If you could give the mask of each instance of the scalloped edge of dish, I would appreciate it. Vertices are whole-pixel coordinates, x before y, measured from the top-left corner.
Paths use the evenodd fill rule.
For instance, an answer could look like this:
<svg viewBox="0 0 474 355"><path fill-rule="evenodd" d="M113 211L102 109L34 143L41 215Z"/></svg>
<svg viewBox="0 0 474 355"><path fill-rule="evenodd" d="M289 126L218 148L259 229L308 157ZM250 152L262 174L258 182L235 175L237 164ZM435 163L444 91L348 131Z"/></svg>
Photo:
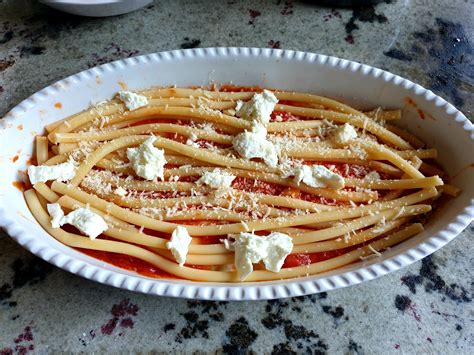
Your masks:
<svg viewBox="0 0 474 355"><path fill-rule="evenodd" d="M12 238L28 250L48 262L62 269L100 283L133 291L162 296L194 299L227 301L234 300L263 300L308 295L358 284L369 281L407 266L438 250L452 240L468 226L474 218L474 200L442 230L416 246L383 261L374 261L369 265L337 275L325 276L318 275L278 281L242 284L214 284L181 280L155 279L121 274L111 270L107 270L65 254L43 243L22 227L1 203L0 197L0 224ZM175 59L207 58L238 55L249 57L283 58L299 62L304 61L310 63L314 62L336 68L358 72L400 86L418 96L423 96L425 100L432 101L466 131L471 133L471 140L474 140L474 125L460 112L454 106L432 92L406 79L383 70L348 60L319 54L288 50L230 47L232 48L214 48L179 50L149 54L116 61L83 71L61 80L39 91L23 101L9 112L0 123L0 129L4 129L15 120L16 116L24 113L36 105L37 100L41 101L52 95L63 87L90 78L107 71L123 70L128 67L152 62L169 61Z"/></svg>

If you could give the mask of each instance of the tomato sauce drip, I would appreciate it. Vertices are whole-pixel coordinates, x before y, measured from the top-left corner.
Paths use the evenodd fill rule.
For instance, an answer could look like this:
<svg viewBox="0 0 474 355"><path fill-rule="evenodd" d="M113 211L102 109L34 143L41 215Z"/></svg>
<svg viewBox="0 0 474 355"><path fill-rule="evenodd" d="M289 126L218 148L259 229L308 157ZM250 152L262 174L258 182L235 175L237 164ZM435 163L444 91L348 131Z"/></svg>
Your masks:
<svg viewBox="0 0 474 355"><path fill-rule="evenodd" d="M416 102L412 99L408 97L406 97L404 101L405 101L405 104L414 108L420 118L421 119L423 120L427 117L433 120L435 120L435 119L430 113L426 112L419 108Z"/></svg>
<svg viewBox="0 0 474 355"><path fill-rule="evenodd" d="M28 166L33 165L38 165L37 162L36 158L35 156L31 156L26 162L26 163Z"/></svg>
<svg viewBox="0 0 474 355"><path fill-rule="evenodd" d="M32 187L27 183L23 181L15 181L11 183L13 184L12 185L18 189L18 190L22 192L27 190Z"/></svg>

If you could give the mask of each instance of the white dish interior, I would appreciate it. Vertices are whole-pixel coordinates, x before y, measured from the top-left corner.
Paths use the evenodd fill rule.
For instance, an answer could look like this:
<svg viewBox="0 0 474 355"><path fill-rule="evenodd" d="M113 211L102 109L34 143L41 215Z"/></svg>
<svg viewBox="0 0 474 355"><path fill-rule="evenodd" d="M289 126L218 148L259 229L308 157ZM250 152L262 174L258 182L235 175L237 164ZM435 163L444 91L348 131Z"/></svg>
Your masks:
<svg viewBox="0 0 474 355"><path fill-rule="evenodd" d="M450 241L471 222L474 214L474 172L472 156L474 149L474 128L465 116L444 100L418 85L382 70L341 59L301 52L264 49L230 48L173 51L136 57L103 65L66 78L38 92L14 108L0 123L4 127L0 131L0 183L3 187L0 196L0 223L15 240L35 254L64 269L90 279L122 288L160 295L201 299L229 300L266 299L293 296L325 291L366 281L408 265L435 251ZM207 85L212 82L265 87L316 93L340 99L361 109L378 107L389 108L403 108L403 118L398 124L419 136L430 146L438 149L440 163L454 178L453 183L464 191L459 197L450 201L426 226L423 233L385 252L382 257L359 263L323 274L291 280L258 283L222 284L173 280L151 279L110 265L85 255L59 243L39 226L28 209L21 192L11 184L25 178L22 173L32 153L34 135L42 133L45 125L87 108L93 103L109 99L126 85L130 90L144 89L153 86L186 86ZM405 103L407 96L415 101L418 108L429 114L422 120L415 108Z"/></svg>

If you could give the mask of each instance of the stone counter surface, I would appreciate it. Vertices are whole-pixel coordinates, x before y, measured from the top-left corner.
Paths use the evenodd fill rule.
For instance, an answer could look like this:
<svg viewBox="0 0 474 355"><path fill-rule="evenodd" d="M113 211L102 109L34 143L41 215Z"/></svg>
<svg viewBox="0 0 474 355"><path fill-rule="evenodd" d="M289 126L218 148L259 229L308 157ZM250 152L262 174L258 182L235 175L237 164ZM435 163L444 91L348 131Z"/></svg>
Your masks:
<svg viewBox="0 0 474 355"><path fill-rule="evenodd" d="M241 352L370 354L375 353L429 353L462 354L474 353L472 292L474 263L472 241L473 225L446 247L412 266L365 284L311 296L263 302L201 302L150 296L104 286L65 272L35 257L12 241L4 232L0 232L0 354L43 353L60 351L83 352L124 351ZM471 117L474 107L473 92L474 78L473 63L474 3L469 0L386 0L378 5L354 9L337 9L316 6L316 1L157 1L142 10L118 17L97 19L75 17L50 10L32 1L0 0L0 117L20 101L42 88L64 77L95 65L140 54L180 48L223 46L268 47L309 51L342 57L383 68L422 84L453 103Z"/></svg>

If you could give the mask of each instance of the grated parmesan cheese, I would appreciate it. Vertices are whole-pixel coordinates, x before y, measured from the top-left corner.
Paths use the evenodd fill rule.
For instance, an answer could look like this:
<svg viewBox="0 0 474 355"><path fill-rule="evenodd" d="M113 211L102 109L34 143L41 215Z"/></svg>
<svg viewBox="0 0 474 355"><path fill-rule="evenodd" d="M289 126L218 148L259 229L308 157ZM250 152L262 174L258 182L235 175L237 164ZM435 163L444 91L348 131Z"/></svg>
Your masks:
<svg viewBox="0 0 474 355"><path fill-rule="evenodd" d="M372 247L373 246L369 244L368 247L374 254L375 255L378 257L380 257L382 254Z"/></svg>
<svg viewBox="0 0 474 355"><path fill-rule="evenodd" d="M250 229L248 225L245 221L242 220L240 223L242 224L247 232L251 230Z"/></svg>
<svg viewBox="0 0 474 355"><path fill-rule="evenodd" d="M186 141L186 145L188 145L196 148L200 148L200 146L199 144L195 142L198 138L195 133L192 133L188 138Z"/></svg>

